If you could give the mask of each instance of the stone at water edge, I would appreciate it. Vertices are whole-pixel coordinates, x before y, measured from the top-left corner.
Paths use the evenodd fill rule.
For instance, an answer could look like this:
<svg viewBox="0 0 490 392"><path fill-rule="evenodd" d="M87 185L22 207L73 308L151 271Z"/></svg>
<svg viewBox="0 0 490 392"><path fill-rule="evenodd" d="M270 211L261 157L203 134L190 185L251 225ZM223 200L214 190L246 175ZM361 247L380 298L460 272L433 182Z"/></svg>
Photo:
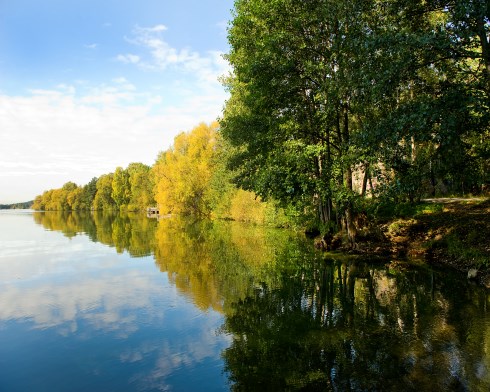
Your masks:
<svg viewBox="0 0 490 392"><path fill-rule="evenodd" d="M476 279L478 272L478 270L473 268L469 270L467 276L468 279Z"/></svg>

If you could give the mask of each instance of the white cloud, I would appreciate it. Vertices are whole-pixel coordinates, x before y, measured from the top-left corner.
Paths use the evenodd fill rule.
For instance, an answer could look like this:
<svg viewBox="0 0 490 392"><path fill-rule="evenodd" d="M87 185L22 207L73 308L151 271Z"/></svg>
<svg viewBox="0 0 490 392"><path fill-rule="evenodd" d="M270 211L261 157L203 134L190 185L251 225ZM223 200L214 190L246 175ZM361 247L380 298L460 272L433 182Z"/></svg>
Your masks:
<svg viewBox="0 0 490 392"><path fill-rule="evenodd" d="M115 78L111 81L113 82L121 88L125 90L131 91L135 91L136 89L136 87L125 78L123 77L117 77L119 78Z"/></svg>
<svg viewBox="0 0 490 392"><path fill-rule="evenodd" d="M90 44L85 44L84 47L88 49L96 49L98 46L98 44L94 43Z"/></svg>
<svg viewBox="0 0 490 392"><path fill-rule="evenodd" d="M147 28L140 28L140 30L144 31L151 32L155 33L165 31L167 30L167 27L165 25L161 24L160 24L153 27Z"/></svg>
<svg viewBox="0 0 490 392"><path fill-rule="evenodd" d="M168 28L162 24L148 27L135 27L128 41L132 46L132 50L116 56L115 60L134 67L131 79L138 79L137 71L145 73L141 81L147 80L148 71L157 72L158 85L152 84L142 91L142 85L133 83L125 76L115 75L106 82L95 85L88 80L74 80L51 87L30 90L26 96L11 96L0 92L0 204L28 200L50 188L58 188L68 181L85 184L93 177L113 171L117 166L126 166L131 162L153 163L159 152L172 144L174 136L180 132L190 130L201 121L212 122L220 115L227 95L217 78L230 70L220 51L198 52L189 48L175 48L163 38Z"/></svg>
<svg viewBox="0 0 490 392"><path fill-rule="evenodd" d="M177 103L174 97L165 93L166 89L153 92L139 91L128 79L119 76L110 83L94 86L86 82L77 84L77 88L67 84L59 84L57 88L31 90L29 96L16 96L0 95L0 203L30 200L47 189L60 187L69 180L81 185L87 183L92 177L111 172L118 166L126 166L132 162L154 163L159 151L166 149L172 144L174 136L180 132L189 130L202 121L214 121L219 115L226 95L222 90L210 91L197 89L187 95L183 91Z"/></svg>
<svg viewBox="0 0 490 392"><path fill-rule="evenodd" d="M59 84L59 85L55 87L57 87L57 89L61 90L67 93L68 94L73 95L76 93L76 89L74 86L70 85L63 84Z"/></svg>
<svg viewBox="0 0 490 392"><path fill-rule="evenodd" d="M116 61L117 60L124 63L136 64L140 62L140 57L137 55L131 54L127 54L125 55L119 55L116 57Z"/></svg>
<svg viewBox="0 0 490 392"><path fill-rule="evenodd" d="M218 77L228 72L230 68L226 60L223 59L221 52L215 51L211 51L201 54L188 48L174 48L168 42L163 39L163 32L168 29L162 25L158 25L153 27L142 27L136 26L133 30L133 36L126 41L142 49L145 53L140 55L128 54L119 54L116 59L124 63L130 63L138 65L141 69L157 71L165 71L169 69L176 71L185 73L187 77L194 77L203 87L203 83L208 85L208 87L220 87Z"/></svg>

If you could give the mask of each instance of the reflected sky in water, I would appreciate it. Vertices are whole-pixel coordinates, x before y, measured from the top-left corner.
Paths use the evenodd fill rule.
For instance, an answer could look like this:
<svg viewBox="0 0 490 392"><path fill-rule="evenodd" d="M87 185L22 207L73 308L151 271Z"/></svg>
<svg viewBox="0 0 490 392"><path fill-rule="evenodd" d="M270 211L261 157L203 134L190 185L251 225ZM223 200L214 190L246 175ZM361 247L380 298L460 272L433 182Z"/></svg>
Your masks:
<svg viewBox="0 0 490 392"><path fill-rule="evenodd" d="M32 216L21 214L0 214L0 390L40 391L71 390L193 390L197 384L212 390L227 389L220 352L229 345L229 335L217 333L223 321L223 316L215 311L199 311L186 296L179 295L175 286L155 266L154 258L150 256L132 259L127 252L119 254L109 247L90 241L84 234L68 238L55 231L49 231L33 224Z"/></svg>
<svg viewBox="0 0 490 392"><path fill-rule="evenodd" d="M178 219L152 220L138 215L108 214L42 213L4 211L0 213L0 391L193 391L240 390L376 391L380 390L439 391L490 391L490 292L471 284L457 274L403 263L389 264L338 256L334 258L314 250L310 241L287 230L273 230L229 222L190 222Z"/></svg>

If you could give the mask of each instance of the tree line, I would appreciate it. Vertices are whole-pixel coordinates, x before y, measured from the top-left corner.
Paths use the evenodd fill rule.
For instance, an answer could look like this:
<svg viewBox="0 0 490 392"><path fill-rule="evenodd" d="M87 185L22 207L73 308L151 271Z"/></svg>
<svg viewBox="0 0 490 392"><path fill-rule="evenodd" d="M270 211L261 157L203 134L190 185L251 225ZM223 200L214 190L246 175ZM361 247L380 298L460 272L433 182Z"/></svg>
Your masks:
<svg viewBox="0 0 490 392"><path fill-rule="evenodd" d="M48 190L35 198L32 208L38 210L65 211L96 210L133 211L144 211L148 206L158 205L161 214L171 214L191 215L201 218L210 217L279 225L286 225L288 221L283 211L272 201L265 203L254 192L238 189L232 182L232 173L227 169L228 148L219 131L219 123L209 124L202 123L189 132L183 132L176 136L172 146L159 154L154 164L150 166L140 163L130 163L127 168L119 167L113 172L92 179L87 185L81 186L69 181L60 188Z"/></svg>
<svg viewBox="0 0 490 392"><path fill-rule="evenodd" d="M367 216L383 203L414 202L428 196L487 192L490 184L490 6L486 0L380 0L367 2L362 0L275 0L236 0L228 33L231 52L226 56L233 70L223 81L230 94L219 123L201 124L191 131L177 136L172 147L160 153L152 167L135 163L100 177L81 187L69 182L60 189L47 191L35 199L34 209L104 209L139 210L156 203L162 212L282 224L294 221L319 227L325 234L343 228L354 246L360 216Z"/></svg>
<svg viewBox="0 0 490 392"><path fill-rule="evenodd" d="M41 195L36 196L32 208L38 210L49 210L53 211L74 210L125 210L134 211L141 210L154 203L152 188L152 178L149 166L141 163L130 163L127 168L117 167L113 173L105 174L97 178L95 176L87 185L79 186L71 181L66 183L60 188L47 190Z"/></svg>
<svg viewBox="0 0 490 392"><path fill-rule="evenodd" d="M28 209L32 207L33 201L29 201L27 202L23 202L11 204L0 204L0 210L7 209Z"/></svg>
<svg viewBox="0 0 490 392"><path fill-rule="evenodd" d="M238 185L244 189L252 190L266 200L273 199L316 215L318 222L328 230L342 226L354 244L359 215L365 213L367 204L386 202L414 202L425 196L487 192L490 181L490 131L489 124L490 88L490 3L485 0L304 0L237 0L228 34L231 49L227 57L233 71L224 81L232 96L227 101L221 124L221 133L233 148L229 161Z"/></svg>

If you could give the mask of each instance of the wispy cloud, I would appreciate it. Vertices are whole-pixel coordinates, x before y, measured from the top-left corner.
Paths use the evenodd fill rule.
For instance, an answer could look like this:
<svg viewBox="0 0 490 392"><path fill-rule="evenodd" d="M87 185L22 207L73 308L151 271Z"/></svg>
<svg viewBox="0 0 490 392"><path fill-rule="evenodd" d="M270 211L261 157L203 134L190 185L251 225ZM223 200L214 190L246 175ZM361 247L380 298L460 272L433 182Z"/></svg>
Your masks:
<svg viewBox="0 0 490 392"><path fill-rule="evenodd" d="M200 82L218 84L218 77L229 70L229 64L223 59L221 51L208 51L203 54L188 48L177 48L173 47L163 38L163 34L168 28L163 25L158 25L151 27L143 27L137 26L133 29L132 36L126 40L134 46L140 48L142 52L141 55L127 54L119 54L116 59L124 63L133 63L146 70L163 71L170 69L174 71L183 72L196 78Z"/></svg>
<svg viewBox="0 0 490 392"><path fill-rule="evenodd" d="M161 24L148 28L139 28L140 30L152 33L156 33L160 32L165 31L168 29L165 25Z"/></svg>
<svg viewBox="0 0 490 392"><path fill-rule="evenodd" d="M137 55L131 54L127 54L123 55L121 54L116 57L116 60L124 63L137 64L140 62L140 57Z"/></svg>
<svg viewBox="0 0 490 392"><path fill-rule="evenodd" d="M98 46L98 44L94 43L90 44L85 44L84 47L88 49L96 49Z"/></svg>

